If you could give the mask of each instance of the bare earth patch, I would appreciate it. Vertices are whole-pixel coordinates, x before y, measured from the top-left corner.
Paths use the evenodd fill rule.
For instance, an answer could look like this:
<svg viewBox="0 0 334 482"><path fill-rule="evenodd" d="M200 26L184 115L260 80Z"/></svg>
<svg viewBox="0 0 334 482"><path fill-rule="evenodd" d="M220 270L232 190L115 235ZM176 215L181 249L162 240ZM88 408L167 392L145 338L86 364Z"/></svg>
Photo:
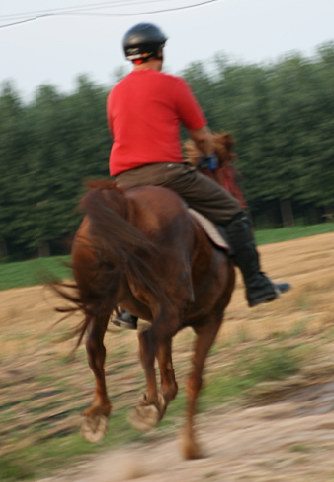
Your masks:
<svg viewBox="0 0 334 482"><path fill-rule="evenodd" d="M251 391L246 402L231 404L207 411L198 417L198 426L207 458L194 462L183 462L180 457L176 430L166 436L158 430L140 442L102 454L87 457L85 461L48 478L42 482L114 482L139 479L146 482L188 481L227 481L300 481L325 482L334 481L334 330L334 232L261 247L263 266L273 279L290 281L295 289L280 300L251 310L245 304L240 279L226 316L226 320L209 362L208 375L223 372L232 353L247 345L262 340L269 344L281 337L289 342L299 337L308 349L307 362L300 373L282 382L264 384ZM55 343L75 319L52 328L58 316L51 310L58 302L41 287L0 292L0 456L48 439L77 431L80 411L90 401L93 381L85 359L84 348L80 348L74 360L68 358L73 342ZM136 339L133 333L110 333L107 339L108 358L107 367L109 390L116 409L126 406L130 409L142 391L142 380L136 354ZM177 375L181 386L186 375L191 351L191 333L187 331L176 338L175 355ZM112 417L109 430L114 430Z"/></svg>
<svg viewBox="0 0 334 482"><path fill-rule="evenodd" d="M316 482L328 482L334 479L334 460L332 455L334 448L334 413L327 410L334 410L334 385L317 387L317 395L305 413L302 407L303 403L295 398L269 405L229 411L225 414L214 410L201 417L199 427L207 453L207 458L193 462L185 462L180 459L177 442L173 440L148 441L145 445L135 445L99 456L76 468L77 473L67 471L64 475L45 479L39 482L111 482L129 481L137 479L144 482L163 482L178 481L197 482L201 481L230 482L238 481L271 482L277 481ZM313 395L305 393L305 401Z"/></svg>

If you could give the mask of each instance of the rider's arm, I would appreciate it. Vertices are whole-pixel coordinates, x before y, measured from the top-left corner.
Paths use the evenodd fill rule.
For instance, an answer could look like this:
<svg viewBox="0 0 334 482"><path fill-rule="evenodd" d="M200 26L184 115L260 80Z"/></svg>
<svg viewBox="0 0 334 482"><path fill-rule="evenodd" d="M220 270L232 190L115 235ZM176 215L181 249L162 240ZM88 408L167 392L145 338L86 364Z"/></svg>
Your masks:
<svg viewBox="0 0 334 482"><path fill-rule="evenodd" d="M189 130L189 134L191 138L195 143L198 149L203 155L205 158L213 154L214 148L213 141L213 137L208 127L206 125L200 129L194 130Z"/></svg>
<svg viewBox="0 0 334 482"><path fill-rule="evenodd" d="M177 88L175 91L176 104L177 112L181 121L187 129L191 138L192 138L203 157L207 157L213 154L213 140L212 135L206 124L207 124L204 114L197 100L192 92L190 87L183 79L177 78Z"/></svg>

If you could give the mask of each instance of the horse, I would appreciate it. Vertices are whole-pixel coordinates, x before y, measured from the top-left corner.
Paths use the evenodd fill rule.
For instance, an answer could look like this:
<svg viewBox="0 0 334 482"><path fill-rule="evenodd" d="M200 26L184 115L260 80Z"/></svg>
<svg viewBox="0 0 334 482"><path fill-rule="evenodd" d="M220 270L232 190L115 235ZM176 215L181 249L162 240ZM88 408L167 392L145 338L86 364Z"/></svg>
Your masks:
<svg viewBox="0 0 334 482"><path fill-rule="evenodd" d="M88 440L97 441L105 434L112 406L107 393L105 370L106 349L104 345L104 338L112 312L120 307L149 322L149 330L138 330L139 351L141 363L145 373L146 391L131 414L130 421L135 427L143 431L149 430L158 424L163 417L169 404L177 397L178 387L172 361L172 338L185 327L192 327L196 335L191 371L187 381L187 404L186 419L182 434L182 453L185 459L195 459L202 456L195 429L195 420L198 399L203 383L203 372L207 355L223 322L224 312L231 298L235 283L235 273L233 264L226 251L214 245L178 195L165 187L149 186L133 188L123 192L111 180L90 182L80 204L85 215L72 243L72 267L76 290L75 294L60 292L64 297L73 302L85 315L77 329L78 345L86 334L86 347L89 365L95 376L95 388L93 402L84 412L82 433ZM154 365L157 359L160 372L160 387L158 387ZM63 311L75 309L66 307Z"/></svg>

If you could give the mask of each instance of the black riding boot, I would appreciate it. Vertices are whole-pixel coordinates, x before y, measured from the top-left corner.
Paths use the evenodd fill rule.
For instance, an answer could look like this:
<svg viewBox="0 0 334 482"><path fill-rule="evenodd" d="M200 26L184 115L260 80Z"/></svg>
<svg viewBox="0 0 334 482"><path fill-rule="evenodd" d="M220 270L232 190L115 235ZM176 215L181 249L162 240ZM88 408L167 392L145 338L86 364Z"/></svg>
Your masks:
<svg viewBox="0 0 334 482"><path fill-rule="evenodd" d="M274 283L261 271L258 251L257 251L250 221L245 213L240 213L227 225L223 228L232 251L232 259L239 268L242 274L246 290L246 296L249 306L255 306L261 303L277 299L281 293L287 292L290 288L289 283Z"/></svg>

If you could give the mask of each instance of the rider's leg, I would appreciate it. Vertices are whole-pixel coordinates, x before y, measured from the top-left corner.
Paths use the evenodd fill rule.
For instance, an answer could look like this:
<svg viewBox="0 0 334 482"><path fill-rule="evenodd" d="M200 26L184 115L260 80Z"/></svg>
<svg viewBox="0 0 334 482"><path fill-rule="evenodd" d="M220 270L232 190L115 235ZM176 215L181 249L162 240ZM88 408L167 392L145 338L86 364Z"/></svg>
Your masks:
<svg viewBox="0 0 334 482"><path fill-rule="evenodd" d="M240 270L243 278L246 290L246 296L249 306L254 306L263 302L274 300L282 293L288 291L290 287L288 283L273 283L261 270L259 256L254 238L251 224L246 214L241 208L237 200L215 182L200 173L191 166L187 165L171 165L165 177L164 185L179 193L192 208L198 211L219 226L223 227L233 253L233 260Z"/></svg>
<svg viewBox="0 0 334 482"><path fill-rule="evenodd" d="M192 165L176 163L158 163L151 165L146 165L141 168L122 173L116 179L121 188L126 188L148 184L154 184L170 188L176 192L193 208L205 216L215 224L224 228L229 243L233 252L234 261L241 271L246 289L246 297L250 306L254 306L260 303L273 300L279 297L280 293L285 293L291 287L286 283L274 284L261 270L258 254L250 222L237 200L230 195L227 191L212 180L197 171Z"/></svg>
<svg viewBox="0 0 334 482"><path fill-rule="evenodd" d="M232 249L232 256L235 263L240 269L246 289L246 296L249 306L255 306L261 303L274 300L280 296L280 294L287 292L290 288L289 283L274 283L261 271L260 260L252 230L251 224L248 217L245 213L238 213L224 228L224 232Z"/></svg>

